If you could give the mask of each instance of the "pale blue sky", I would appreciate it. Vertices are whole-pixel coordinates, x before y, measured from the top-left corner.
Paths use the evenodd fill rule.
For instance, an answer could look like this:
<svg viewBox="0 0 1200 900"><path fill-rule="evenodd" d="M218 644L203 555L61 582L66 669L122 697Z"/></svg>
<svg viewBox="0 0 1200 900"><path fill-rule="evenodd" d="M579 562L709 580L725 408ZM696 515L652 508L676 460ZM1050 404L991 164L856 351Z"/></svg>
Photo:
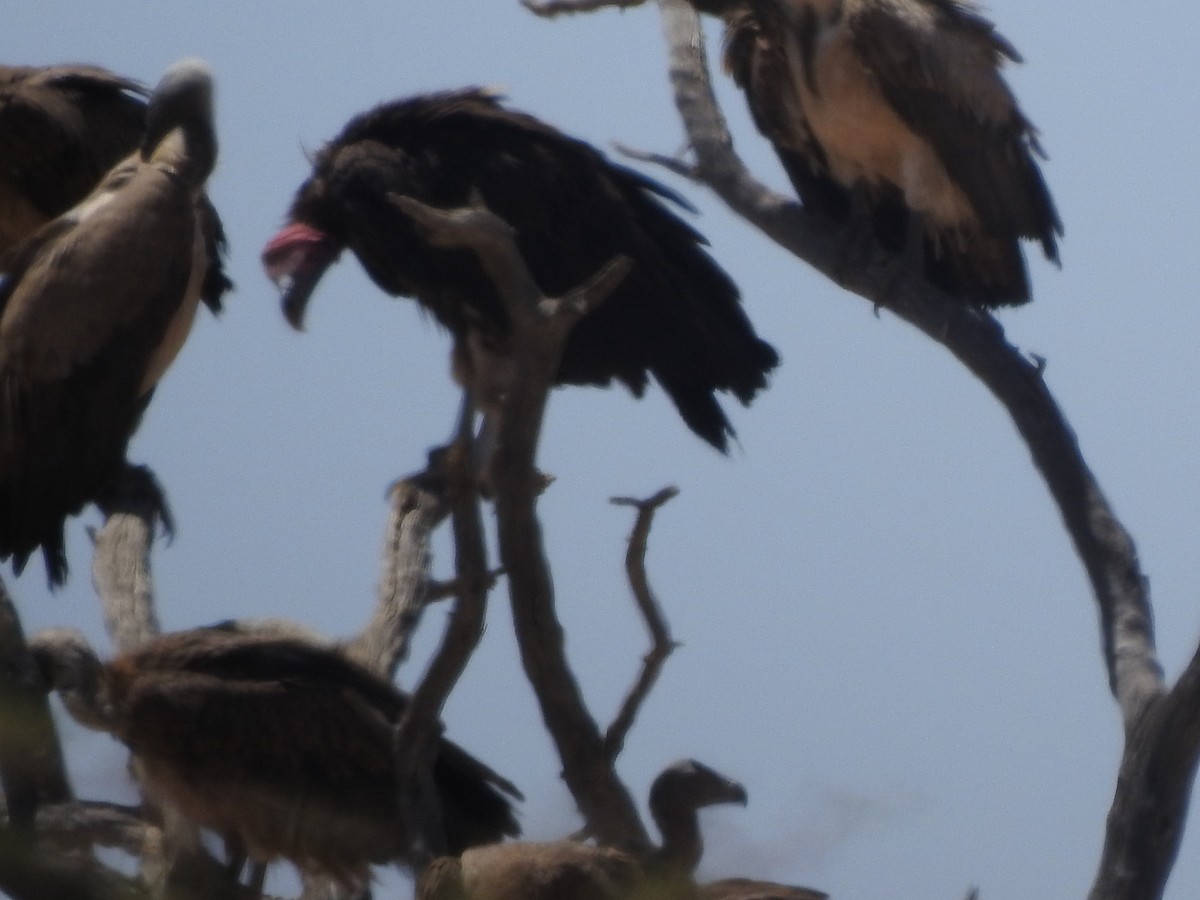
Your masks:
<svg viewBox="0 0 1200 900"><path fill-rule="evenodd" d="M572 659L597 718L610 719L646 648L620 566L631 515L606 500L678 483L684 493L661 511L650 545L649 573L682 647L669 662L619 765L639 797L662 764L690 754L747 784L750 807L708 813L705 874L762 876L819 887L838 900L959 899L976 883L984 899L1084 897L1094 872L1120 751L1121 723L1107 689L1091 592L1040 479L1002 409L942 348L814 274L729 214L706 192L662 174L701 209L695 223L742 288L750 316L785 359L770 388L749 410L731 410L742 444L726 460L689 434L658 391L638 403L622 390L569 389L553 395L540 464L559 478L540 503ZM348 256L319 285L304 336L287 329L257 259L308 167L304 157L364 107L405 94L477 83L504 85L516 105L603 147L613 140L664 153L680 148L655 7L545 23L508 0L396 0L335 4L39 1L6 7L0 58L9 63L94 62L152 83L174 59L199 54L215 68L221 157L209 190L227 225L236 289L220 322L204 316L157 395L131 453L160 474L180 523L175 544L156 547L155 572L163 625L177 629L233 616L290 616L335 636L357 630L372 607L388 482L421 466L425 450L448 435L458 400L447 371L448 341L407 302L386 300ZM1195 150L1200 12L1171 0L1130 22L1128 5L991 1L988 12L1027 59L1010 78L1052 158L1044 169L1066 225L1062 272L1031 256L1036 302L1000 316L1015 343L1048 359L1046 378L1077 432L1086 457L1136 541L1152 586L1162 663L1173 678L1194 651L1200 629L1200 426L1193 387L1200 382ZM529 797L522 819L530 837L555 837L578 824L513 649L503 589L494 595L486 639L447 709L448 733L518 782ZM74 623L102 641L83 524L70 530L71 584L51 598L37 564L11 585L28 626ZM109 739L71 730L71 749L82 792L124 791L124 768ZM769 149L750 127L738 94L720 85L740 153L770 184L785 185ZM1192 824L1166 896L1176 900L1200 895L1200 826ZM440 617L429 616L422 644L427 651ZM445 538L435 565L447 573Z"/></svg>

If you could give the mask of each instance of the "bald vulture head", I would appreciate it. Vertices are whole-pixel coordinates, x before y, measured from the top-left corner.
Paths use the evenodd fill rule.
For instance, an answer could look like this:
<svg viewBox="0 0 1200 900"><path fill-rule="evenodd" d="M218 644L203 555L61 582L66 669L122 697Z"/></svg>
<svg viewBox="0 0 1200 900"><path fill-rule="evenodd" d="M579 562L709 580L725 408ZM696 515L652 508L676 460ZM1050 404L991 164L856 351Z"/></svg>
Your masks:
<svg viewBox="0 0 1200 900"><path fill-rule="evenodd" d="M682 760L668 766L653 782L648 803L662 836L661 846L644 855L569 840L550 843L510 843L472 849L457 859L445 857L434 860L421 876L417 892L418 900L693 900L696 888L691 876L704 850L699 831L698 811L711 805L731 803L745 805L747 797L744 787L694 760Z"/></svg>
<svg viewBox="0 0 1200 900"><path fill-rule="evenodd" d="M201 827L209 828L259 863L286 858L305 871L330 877L349 887L365 888L371 864L411 860L419 843L448 845L454 852L520 833L510 801L521 797L515 786L451 741L439 739L429 774L440 808L444 834L412 834L405 825L415 819L421 828L428 822L400 805L417 803L412 793L402 796L395 769L394 731L408 698L386 682L328 648L302 640L217 626L167 634L101 665L78 633L39 634L30 644L49 685L61 691L68 709L87 725L108 730L132 750L145 793Z"/></svg>
<svg viewBox="0 0 1200 900"><path fill-rule="evenodd" d="M217 156L217 143L214 120L212 70L203 60L185 59L174 64L166 71L156 87L147 111L145 132L140 149L142 158L149 161L168 156L177 168L177 173L195 188L202 186L214 168ZM183 146L179 147L173 142L176 131Z"/></svg>
<svg viewBox="0 0 1200 900"><path fill-rule="evenodd" d="M219 221L202 189L216 159L212 75L207 66L194 59L172 65L152 94L145 113L146 128L128 157L113 167L87 198L31 233L0 259L0 559L11 559L18 573L34 550L42 548L51 585L61 584L68 572L63 530L65 520L93 501L103 505L127 470L126 447L157 384L184 344L200 300L217 309L229 283L219 269L223 235Z"/></svg>

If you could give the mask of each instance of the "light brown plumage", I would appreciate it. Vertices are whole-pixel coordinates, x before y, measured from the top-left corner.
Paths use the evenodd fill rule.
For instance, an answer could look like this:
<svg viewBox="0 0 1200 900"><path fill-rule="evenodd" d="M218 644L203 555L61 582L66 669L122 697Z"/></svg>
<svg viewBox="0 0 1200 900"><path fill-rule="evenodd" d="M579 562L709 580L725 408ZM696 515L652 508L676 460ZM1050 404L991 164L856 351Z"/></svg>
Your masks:
<svg viewBox="0 0 1200 900"><path fill-rule="evenodd" d="M545 843L512 843L470 850L459 857L435 860L421 876L417 893L419 900L696 900L697 890L692 874L703 853L697 810L713 804L746 802L745 788L693 760L682 760L666 768L653 783L648 804L662 836L662 846L645 855L572 841Z"/></svg>
<svg viewBox="0 0 1200 900"><path fill-rule="evenodd" d="M168 70L149 103L140 149L112 168L95 189L77 205L40 227L0 258L0 560L12 557L18 572L34 549L42 547L52 585L62 582L67 571L62 531L64 519L101 495L125 466L125 449L155 385L184 343L201 298L216 307L228 281L212 267L222 241L220 225L202 190L216 158L211 75L203 65L190 60Z"/></svg>
<svg viewBox="0 0 1200 900"><path fill-rule="evenodd" d="M704 884L700 889L700 900L828 900L828 894L807 888L745 878L728 878Z"/></svg>
<svg viewBox="0 0 1200 900"><path fill-rule="evenodd" d="M952 295L986 307L1028 301L1029 287L1019 239L1039 240L1048 259L1058 262L1056 237L1063 229L1035 159L1041 152L1035 132L1000 74L1002 62L1021 58L967 0L749 0L716 4L694 0L700 7L723 13L727 21L726 66L746 94L758 129L773 142L801 199L817 213L845 217L858 205L868 208L875 237L894 250L923 243L926 274Z"/></svg>
<svg viewBox="0 0 1200 900"><path fill-rule="evenodd" d="M513 785L453 743L439 739L429 775L440 803L444 835L414 833L423 823L396 781L394 731L408 699L392 686L332 650L301 640L219 626L168 634L101 667L79 635L55 633L33 641L35 657L76 718L113 733L133 751L143 787L149 795L199 825L211 829L261 863L285 857L303 870L325 875L351 886L366 886L370 864L409 860L423 843L443 842L455 851L520 833L509 799L521 797Z"/></svg>

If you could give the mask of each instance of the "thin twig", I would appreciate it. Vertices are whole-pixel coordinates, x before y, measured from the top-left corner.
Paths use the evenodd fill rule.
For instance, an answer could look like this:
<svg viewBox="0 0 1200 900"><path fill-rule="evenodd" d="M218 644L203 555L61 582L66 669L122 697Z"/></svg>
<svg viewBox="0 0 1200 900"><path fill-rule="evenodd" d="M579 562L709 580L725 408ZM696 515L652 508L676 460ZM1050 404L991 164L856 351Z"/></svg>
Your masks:
<svg viewBox="0 0 1200 900"><path fill-rule="evenodd" d="M592 12L607 8L613 8L624 9L642 5L647 0L521 0L521 5L534 14L541 17L550 18L566 14L576 14Z"/></svg>
<svg viewBox="0 0 1200 900"><path fill-rule="evenodd" d="M613 504L634 506L638 511L625 560L627 574L635 600L650 633L652 641L651 648L644 657L642 670L605 735L605 748L610 760L615 761L643 703L654 686L666 660L678 644L672 640L665 617L650 588L645 566L648 537L656 510L679 493L678 487L670 486L643 500L626 497L610 498Z"/></svg>

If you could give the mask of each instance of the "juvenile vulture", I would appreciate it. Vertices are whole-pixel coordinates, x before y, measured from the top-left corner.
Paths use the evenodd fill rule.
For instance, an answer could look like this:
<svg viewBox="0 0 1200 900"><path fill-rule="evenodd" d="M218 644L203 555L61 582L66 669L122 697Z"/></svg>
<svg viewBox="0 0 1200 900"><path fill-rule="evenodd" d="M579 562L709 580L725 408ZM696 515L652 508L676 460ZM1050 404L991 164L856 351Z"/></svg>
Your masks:
<svg viewBox="0 0 1200 900"><path fill-rule="evenodd" d="M394 729L407 705L407 697L388 683L330 649L306 641L215 626L167 634L102 666L77 631L57 630L39 635L30 643L48 684L59 691L68 709L84 724L111 732L131 749L146 793L262 863L284 857L306 872L328 876L351 888L366 887L370 864L408 860L416 842L443 843L454 853L520 833L509 799L522 796L512 784L451 741L439 738L430 776L441 805L443 834L414 836L404 827L395 764Z"/></svg>
<svg viewBox="0 0 1200 900"><path fill-rule="evenodd" d="M199 61L182 61L167 71L151 97L129 157L115 165L82 202L41 226L0 257L0 559L13 558L17 572L40 545L52 586L64 581L67 565L63 543L63 520L103 494L125 468L125 449L160 377L183 345L200 299L215 310L228 283L219 268L220 225L202 190L216 160L211 72ZM124 112L99 133L110 137L138 116L128 82L89 69L58 80L94 86L94 92ZM10 150L16 138L6 132L0 140ZM79 169L60 186L82 179ZM5 181L0 190L14 197L12 185Z"/></svg>
<svg viewBox="0 0 1200 900"><path fill-rule="evenodd" d="M1057 239L1063 228L1035 158L1043 155L1034 130L999 72L1004 61L1020 62L1020 56L968 0L692 0L702 11L723 13L726 23L725 66L745 93L757 129L772 142L803 204L815 212L842 220L855 219L858 231L923 264L925 275L953 297L984 307L1022 304L1031 298L1020 239L1040 241L1045 257L1058 264Z"/></svg>
<svg viewBox="0 0 1200 900"><path fill-rule="evenodd" d="M650 791L649 808L662 837L662 845L643 858L622 850L568 841L548 843L511 843L478 848L462 854L458 859L447 857L434 860L422 875L417 888L417 900L686 900L699 898L692 875L703 853L697 810L704 807L724 803L746 804L745 788L693 760L683 760L670 765L656 779Z"/></svg>
<svg viewBox="0 0 1200 900"><path fill-rule="evenodd" d="M467 206L474 196L515 229L517 244L543 294L556 297L584 283L620 253L632 260L632 270L606 300L577 323L568 340L556 380L561 384L607 385L618 380L640 397L652 376L669 395L690 429L723 452L733 429L713 394L727 390L745 405L766 385L766 374L779 362L775 351L755 335L732 281L703 249L704 239L667 207L667 201L687 205L662 185L609 161L594 148L530 116L506 108L487 90L466 89L387 103L357 117L315 156L312 176L298 189L285 226L267 245L262 256L267 274L283 288L283 309L289 321L299 328L311 293L327 267L349 247L378 286L389 294L413 297L463 344L483 344L502 353L510 329L504 306L473 252L432 247L392 199L402 194L439 208Z"/></svg>

